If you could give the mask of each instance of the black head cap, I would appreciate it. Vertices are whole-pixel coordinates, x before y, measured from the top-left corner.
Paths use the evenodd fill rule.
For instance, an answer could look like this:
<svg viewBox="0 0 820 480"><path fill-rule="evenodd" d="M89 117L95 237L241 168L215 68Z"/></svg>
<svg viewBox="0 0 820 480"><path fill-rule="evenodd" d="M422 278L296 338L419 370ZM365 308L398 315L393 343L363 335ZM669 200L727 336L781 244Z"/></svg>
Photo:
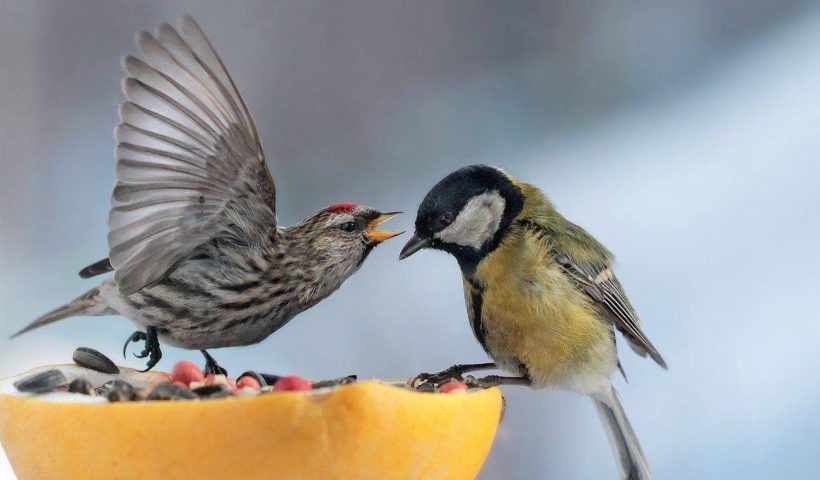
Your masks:
<svg viewBox="0 0 820 480"><path fill-rule="evenodd" d="M523 208L524 198L520 189L499 169L483 165L475 165L462 168L446 176L429 191L420 205L415 223L416 233L402 251L402 259L424 247L436 248L453 254L464 268L475 264L485 255L495 249L512 221Z"/></svg>

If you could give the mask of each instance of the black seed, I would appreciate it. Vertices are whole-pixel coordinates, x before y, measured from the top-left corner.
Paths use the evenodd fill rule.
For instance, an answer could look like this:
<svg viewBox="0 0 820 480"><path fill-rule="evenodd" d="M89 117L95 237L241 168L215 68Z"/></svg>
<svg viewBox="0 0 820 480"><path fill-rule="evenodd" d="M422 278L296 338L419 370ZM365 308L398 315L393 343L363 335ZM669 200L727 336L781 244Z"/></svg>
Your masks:
<svg viewBox="0 0 820 480"><path fill-rule="evenodd" d="M92 395L97 394L92 384L88 381L82 378L77 378L68 385L68 391L72 393L80 393L86 395Z"/></svg>
<svg viewBox="0 0 820 480"><path fill-rule="evenodd" d="M281 376L270 374L260 373L259 375L263 378L264 382L265 383L259 383L263 386L267 386L265 385L271 386L275 384L281 377Z"/></svg>
<svg viewBox="0 0 820 480"><path fill-rule="evenodd" d="M342 377L337 379L331 380L318 381L313 383L312 386L315 389L344 385L355 383L357 379L357 375L348 375L350 376Z"/></svg>
<svg viewBox="0 0 820 480"><path fill-rule="evenodd" d="M229 392L225 390L223 390L214 393L205 398L214 399L221 398L225 398L230 396Z"/></svg>
<svg viewBox="0 0 820 480"><path fill-rule="evenodd" d="M103 393L110 402L131 401L135 396L135 391L133 386L127 382L120 380L113 380L108 382L101 387Z"/></svg>
<svg viewBox="0 0 820 480"><path fill-rule="evenodd" d="M163 382L154 387L147 397L148 400L169 400L192 399L196 399L197 395L187 388L175 384L170 382Z"/></svg>
<svg viewBox="0 0 820 480"><path fill-rule="evenodd" d="M428 393L437 391L437 389L435 385L431 383L423 383L417 387L416 390L420 392L424 392Z"/></svg>
<svg viewBox="0 0 820 480"><path fill-rule="evenodd" d="M119 368L115 365L113 361L101 353L93 349L84 347L80 347L75 350L73 354L73 359L76 364L85 368L108 374L119 374Z"/></svg>
<svg viewBox="0 0 820 480"><path fill-rule="evenodd" d="M192 391L202 398L208 398L212 399L219 398L224 398L230 396L226 386L218 384L211 385L206 385L195 389Z"/></svg>
<svg viewBox="0 0 820 480"><path fill-rule="evenodd" d="M224 386L219 384L214 384L210 385L205 385L194 389L191 391L200 397L210 397L215 394L226 391Z"/></svg>
<svg viewBox="0 0 820 480"><path fill-rule="evenodd" d="M66 384L67 380L65 376L60 370L53 369L29 376L14 383L14 385L20 392L35 393L46 393Z"/></svg>

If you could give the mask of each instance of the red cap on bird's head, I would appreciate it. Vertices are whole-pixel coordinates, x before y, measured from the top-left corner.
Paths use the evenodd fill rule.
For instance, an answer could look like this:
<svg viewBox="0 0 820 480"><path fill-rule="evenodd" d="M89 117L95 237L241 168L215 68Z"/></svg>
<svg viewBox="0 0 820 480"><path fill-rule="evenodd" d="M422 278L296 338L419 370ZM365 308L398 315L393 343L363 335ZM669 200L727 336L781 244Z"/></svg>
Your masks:
<svg viewBox="0 0 820 480"><path fill-rule="evenodd" d="M333 213L349 213L358 206L351 203L340 203L338 204L334 204L326 208L326 211Z"/></svg>

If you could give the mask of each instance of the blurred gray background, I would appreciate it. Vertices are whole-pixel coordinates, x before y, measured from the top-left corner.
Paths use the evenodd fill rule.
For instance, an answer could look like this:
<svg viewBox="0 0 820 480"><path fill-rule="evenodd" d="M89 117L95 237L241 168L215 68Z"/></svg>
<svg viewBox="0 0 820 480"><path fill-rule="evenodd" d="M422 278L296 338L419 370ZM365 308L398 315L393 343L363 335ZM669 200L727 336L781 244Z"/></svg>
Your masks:
<svg viewBox="0 0 820 480"><path fill-rule="evenodd" d="M427 189L450 170L471 163L490 163L543 188L569 218L587 228L619 256L619 276L645 321L646 332L671 364L668 373L620 346L630 383L615 382L658 479L817 478L820 472L818 277L820 148L820 9L816 2L755 0L629 1L225 1L1 1L0 26L0 376L41 364L68 361L74 346L89 345L115 357L133 326L120 316L69 320L9 342L7 336L40 314L89 289L93 282L77 278L79 268L106 255L107 205L114 178L112 133L121 96L119 56L135 52L132 33L189 12L199 20L223 57L255 116L278 191L279 219L286 226L329 204L345 200L408 213L392 224L411 230L414 210ZM405 376L487 358L468 329L457 264L445 254L428 252L399 263L400 238L383 245L340 291L258 346L213 351L222 364L235 373L249 369L324 378L353 373L365 378ZM589 400L566 393L508 388L508 412L480 478L487 479L616 479L614 462ZM166 347L160 369L184 358L201 362L199 354Z"/></svg>

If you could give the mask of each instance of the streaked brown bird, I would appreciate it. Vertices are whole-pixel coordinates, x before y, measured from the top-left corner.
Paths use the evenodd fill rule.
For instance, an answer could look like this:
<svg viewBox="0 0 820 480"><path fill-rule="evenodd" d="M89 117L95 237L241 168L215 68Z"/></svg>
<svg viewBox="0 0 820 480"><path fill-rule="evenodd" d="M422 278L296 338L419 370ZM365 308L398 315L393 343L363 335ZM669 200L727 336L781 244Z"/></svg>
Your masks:
<svg viewBox="0 0 820 480"><path fill-rule="evenodd" d="M122 62L127 75L122 86L127 99L119 108L121 123L116 127L116 183L112 196L109 220L109 257L82 269L79 276L86 278L114 271L113 275L77 299L35 320L15 336L68 317L83 315L124 315L139 328L126 342L123 353L131 341L146 341L139 358L148 357L147 371L161 359L160 342L188 349L199 349L206 356L206 372L224 373L205 349L247 345L262 341L297 315L333 293L357 270L375 246L400 233L376 230L379 225L399 212L383 213L369 207L338 203L315 213L290 228L277 225L274 185L251 114L223 63L199 25L191 17L181 17L176 29L163 22L152 35L141 31L135 39L146 60L126 56Z"/></svg>

